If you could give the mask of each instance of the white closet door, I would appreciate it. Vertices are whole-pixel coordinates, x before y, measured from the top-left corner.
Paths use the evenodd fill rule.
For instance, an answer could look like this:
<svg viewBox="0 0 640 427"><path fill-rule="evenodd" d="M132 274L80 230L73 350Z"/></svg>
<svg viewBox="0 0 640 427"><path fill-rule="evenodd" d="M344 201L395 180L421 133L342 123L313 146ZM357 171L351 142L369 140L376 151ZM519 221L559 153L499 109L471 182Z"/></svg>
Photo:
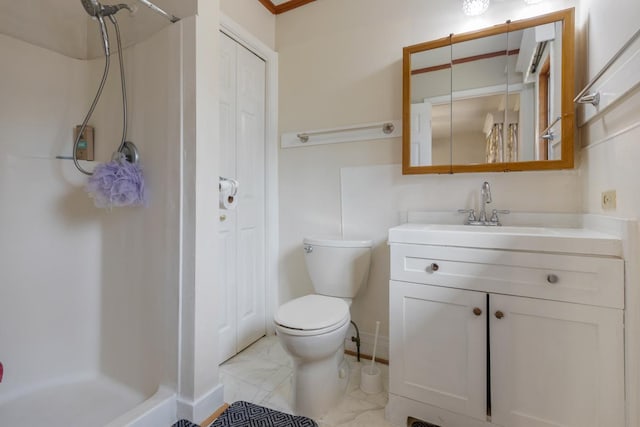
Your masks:
<svg viewBox="0 0 640 427"><path fill-rule="evenodd" d="M225 35L221 33L220 90L220 134L221 138L220 169L222 176L236 179L240 184L236 210L220 210L219 240L222 253L217 261L221 291L219 342L220 346L220 362L226 360L265 334L266 327L265 292L265 188L264 184L265 104L265 62Z"/></svg>
<svg viewBox="0 0 640 427"><path fill-rule="evenodd" d="M238 252L237 278L238 286L237 291L238 350L243 349L264 335L266 330L265 315L265 187L265 62L244 47L237 45L237 66L236 155L237 179L241 184L237 212L237 238Z"/></svg>
<svg viewBox="0 0 640 427"><path fill-rule="evenodd" d="M219 237L220 254L217 264L221 303L215 305L219 312L219 333L220 355L219 361L223 361L236 354L237 309L236 304L236 296L237 280L236 275L237 253L236 224L237 210L220 210ZM231 177L236 177L236 152L235 148L236 132L236 43L226 36L221 35L220 81L220 176Z"/></svg>

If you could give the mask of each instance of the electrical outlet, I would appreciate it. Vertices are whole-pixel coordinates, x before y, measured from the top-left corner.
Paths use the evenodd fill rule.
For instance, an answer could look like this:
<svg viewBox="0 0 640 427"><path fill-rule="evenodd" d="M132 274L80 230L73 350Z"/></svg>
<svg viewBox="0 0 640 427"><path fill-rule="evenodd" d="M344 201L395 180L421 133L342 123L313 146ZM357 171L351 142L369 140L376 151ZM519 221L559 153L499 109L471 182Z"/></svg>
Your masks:
<svg viewBox="0 0 640 427"><path fill-rule="evenodd" d="M602 191L601 198L601 205L603 210L612 210L616 209L616 190L611 190L603 192Z"/></svg>

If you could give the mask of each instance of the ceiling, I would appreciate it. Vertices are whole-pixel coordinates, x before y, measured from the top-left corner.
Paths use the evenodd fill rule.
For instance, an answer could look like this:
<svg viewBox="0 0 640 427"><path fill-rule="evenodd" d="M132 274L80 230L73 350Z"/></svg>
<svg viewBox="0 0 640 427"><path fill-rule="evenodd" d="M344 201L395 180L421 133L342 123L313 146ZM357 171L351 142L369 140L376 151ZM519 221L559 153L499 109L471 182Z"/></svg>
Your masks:
<svg viewBox="0 0 640 427"><path fill-rule="evenodd" d="M80 59L94 58L102 55L98 26L86 13L79 0L22 0L18 1L0 0L0 33L55 51L67 56ZM121 29L124 45L127 46L144 39L170 24L168 20L152 11L135 0L119 0L137 8L133 15L125 11L118 12L117 16ZM180 18L196 15L197 0L151 0L159 7Z"/></svg>
<svg viewBox="0 0 640 427"><path fill-rule="evenodd" d="M82 59L90 59L102 56L101 45L97 24L86 14L79 0L0 0L0 34L4 34L73 58ZM152 11L136 0L105 1L105 3L123 2L135 7L136 12L132 15L124 10L117 14L125 47L147 38L169 24L168 20ZM195 15L197 11L197 0L152 0L154 4L171 14L181 18ZM307 4L316 0L255 0L261 3L275 15Z"/></svg>

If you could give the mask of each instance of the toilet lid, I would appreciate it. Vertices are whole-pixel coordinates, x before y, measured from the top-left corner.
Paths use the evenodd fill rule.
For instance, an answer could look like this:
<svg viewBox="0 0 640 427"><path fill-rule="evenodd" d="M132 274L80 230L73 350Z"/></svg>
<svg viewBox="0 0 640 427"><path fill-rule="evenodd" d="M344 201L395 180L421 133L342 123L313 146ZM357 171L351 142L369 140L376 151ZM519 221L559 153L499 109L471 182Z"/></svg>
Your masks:
<svg viewBox="0 0 640 427"><path fill-rule="evenodd" d="M343 322L349 315L349 307L345 301L339 298L313 294L298 298L290 301L279 307L274 317L275 322L282 326L292 329L307 330L312 330L323 329Z"/></svg>

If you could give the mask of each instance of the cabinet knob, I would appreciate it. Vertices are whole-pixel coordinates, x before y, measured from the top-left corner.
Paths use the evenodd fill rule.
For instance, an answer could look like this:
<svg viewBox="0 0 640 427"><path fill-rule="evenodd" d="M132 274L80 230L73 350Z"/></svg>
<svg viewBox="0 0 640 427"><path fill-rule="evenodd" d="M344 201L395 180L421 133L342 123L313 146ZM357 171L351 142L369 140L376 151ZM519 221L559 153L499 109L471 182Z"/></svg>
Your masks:
<svg viewBox="0 0 640 427"><path fill-rule="evenodd" d="M480 308L476 307L473 309L473 313L477 316L480 316L482 314L482 310Z"/></svg>
<svg viewBox="0 0 640 427"><path fill-rule="evenodd" d="M547 277L547 282L551 284L553 284L557 283L559 279L557 275L553 274L549 274Z"/></svg>
<svg viewBox="0 0 640 427"><path fill-rule="evenodd" d="M219 218L221 222L226 221L227 218L226 215L222 214Z"/></svg>
<svg viewBox="0 0 640 427"><path fill-rule="evenodd" d="M439 265L437 263L433 263L428 267L428 271L434 272L439 270Z"/></svg>
<svg viewBox="0 0 640 427"><path fill-rule="evenodd" d="M504 313L501 311L496 311L495 313L495 317L498 319L502 319L504 317Z"/></svg>

